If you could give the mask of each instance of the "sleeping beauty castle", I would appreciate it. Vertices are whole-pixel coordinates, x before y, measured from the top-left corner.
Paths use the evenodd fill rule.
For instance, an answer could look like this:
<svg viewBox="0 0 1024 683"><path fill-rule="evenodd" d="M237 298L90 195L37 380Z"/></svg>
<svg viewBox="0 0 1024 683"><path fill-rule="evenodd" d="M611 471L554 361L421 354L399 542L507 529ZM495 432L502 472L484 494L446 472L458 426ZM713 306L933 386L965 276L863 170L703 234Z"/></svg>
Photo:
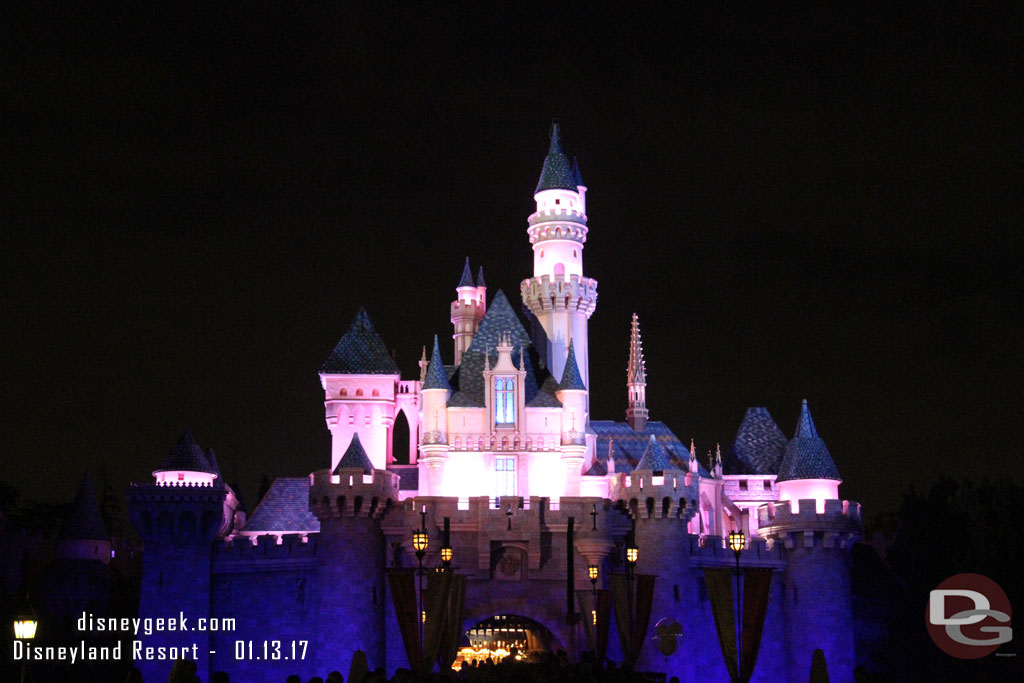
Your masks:
<svg viewBox="0 0 1024 683"><path fill-rule="evenodd" d="M403 378L366 311L361 309L319 370L331 447L321 469L302 477L278 478L247 519L212 456L186 432L154 470L154 480L130 487L131 517L145 545L139 616L233 619L229 629L154 633L143 640L146 647L197 647L200 672L228 671L236 681L280 681L293 672L305 678L347 668L355 650L364 651L371 669L461 665L478 657L563 650L573 659L585 650L684 680L806 681L815 649L823 651L832 680L850 681L857 658L849 565L849 549L860 533L860 505L839 498L840 474L805 402L796 399L782 429L764 407L748 407L734 437L707 459L656 418L658 397L649 404L639 318L622 321L623 351L628 350L622 420L591 415L588 321L598 308L598 282L586 274L583 255L590 233L586 188L577 163L566 154L555 123L524 232L533 253L533 271L519 285L518 298L489 287L467 261L450 302L451 336L423 332L427 344L417 377ZM141 662L147 680L166 677L167 662ZM742 598L733 591L743 576ZM599 359L601 368L622 361Z"/></svg>

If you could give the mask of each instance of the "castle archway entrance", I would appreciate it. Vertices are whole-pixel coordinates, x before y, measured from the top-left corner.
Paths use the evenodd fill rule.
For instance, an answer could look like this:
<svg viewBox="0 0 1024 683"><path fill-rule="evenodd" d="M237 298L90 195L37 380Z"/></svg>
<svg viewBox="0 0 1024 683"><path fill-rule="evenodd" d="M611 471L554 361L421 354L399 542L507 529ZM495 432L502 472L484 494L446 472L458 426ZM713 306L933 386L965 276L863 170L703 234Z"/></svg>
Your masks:
<svg viewBox="0 0 1024 683"><path fill-rule="evenodd" d="M518 660L527 661L536 660L546 652L551 652L558 641L548 628L536 620L516 614L499 614L476 622L466 629L453 669L459 670L464 665L472 666L479 662L490 661L496 662L508 657L514 657Z"/></svg>

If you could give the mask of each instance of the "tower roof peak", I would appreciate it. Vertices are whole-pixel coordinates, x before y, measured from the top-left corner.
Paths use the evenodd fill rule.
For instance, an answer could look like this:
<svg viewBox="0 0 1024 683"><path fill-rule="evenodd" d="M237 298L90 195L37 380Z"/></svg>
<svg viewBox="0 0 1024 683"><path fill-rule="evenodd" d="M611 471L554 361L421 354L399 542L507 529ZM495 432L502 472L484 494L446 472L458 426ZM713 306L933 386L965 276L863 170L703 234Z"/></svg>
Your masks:
<svg viewBox="0 0 1024 683"><path fill-rule="evenodd" d="M350 444L336 467L333 473L338 474L343 469L360 469L366 474L371 474L373 470L373 466L362 445L359 438L358 432L353 434Z"/></svg>
<svg viewBox="0 0 1024 683"><path fill-rule="evenodd" d="M476 282L474 281L470 265L469 257L467 256L465 260L465 263L461 278L457 288L466 287L477 287Z"/></svg>
<svg viewBox="0 0 1024 683"><path fill-rule="evenodd" d="M440 354L437 334L434 338L433 348L429 362L427 366L422 390L443 389L450 392L452 390Z"/></svg>
<svg viewBox="0 0 1024 683"><path fill-rule="evenodd" d="M654 434L651 434L646 448L640 460L633 471L642 470L649 470L659 472L670 470L678 470L679 468L673 464L670 457L666 452L663 446L659 443Z"/></svg>
<svg viewBox="0 0 1024 683"><path fill-rule="evenodd" d="M68 510L60 532L60 539L110 541L110 536L104 524L96 493L92 484L91 474L87 470L84 474L74 500Z"/></svg>
<svg viewBox="0 0 1024 683"><path fill-rule="evenodd" d="M573 166L568 157L563 151L559 123L554 118L551 129L549 149L544 161L541 174L535 190L535 194L545 190L556 189L562 189L574 191L578 191Z"/></svg>
<svg viewBox="0 0 1024 683"><path fill-rule="evenodd" d="M486 287L486 283L484 277L484 271L482 265L478 267L478 272L476 278L476 287Z"/></svg>
<svg viewBox="0 0 1024 683"><path fill-rule="evenodd" d="M568 390L586 390L578 365L574 348L574 341L570 339L562 380L559 384L558 389L563 391Z"/></svg>
<svg viewBox="0 0 1024 683"><path fill-rule="evenodd" d="M331 354L321 367L320 372L324 374L372 374L399 375L400 371L381 337L376 331L365 308L360 306L346 334L341 338Z"/></svg>
<svg viewBox="0 0 1024 683"><path fill-rule="evenodd" d="M819 437L805 399L802 404L800 415L794 437L786 445L784 454L777 478L778 482L802 479L826 479L841 480L838 470L823 440Z"/></svg>
<svg viewBox="0 0 1024 683"><path fill-rule="evenodd" d="M153 472L170 471L178 471L199 472L219 475L217 469L209 461L202 448L197 444L189 427L185 427L177 442L170 448L166 456Z"/></svg>

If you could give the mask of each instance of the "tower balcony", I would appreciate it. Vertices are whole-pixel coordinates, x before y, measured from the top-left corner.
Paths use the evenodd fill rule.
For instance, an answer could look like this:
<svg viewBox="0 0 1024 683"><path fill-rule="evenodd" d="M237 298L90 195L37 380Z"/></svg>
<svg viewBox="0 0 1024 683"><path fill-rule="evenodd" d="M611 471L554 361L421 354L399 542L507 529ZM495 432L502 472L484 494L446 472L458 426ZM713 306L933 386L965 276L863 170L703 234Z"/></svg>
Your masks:
<svg viewBox="0 0 1024 683"><path fill-rule="evenodd" d="M550 311L566 311L583 313L589 318L596 308L597 298L597 280L573 274L568 276L554 275L543 275L523 280L521 284L521 293L523 300L535 316Z"/></svg>

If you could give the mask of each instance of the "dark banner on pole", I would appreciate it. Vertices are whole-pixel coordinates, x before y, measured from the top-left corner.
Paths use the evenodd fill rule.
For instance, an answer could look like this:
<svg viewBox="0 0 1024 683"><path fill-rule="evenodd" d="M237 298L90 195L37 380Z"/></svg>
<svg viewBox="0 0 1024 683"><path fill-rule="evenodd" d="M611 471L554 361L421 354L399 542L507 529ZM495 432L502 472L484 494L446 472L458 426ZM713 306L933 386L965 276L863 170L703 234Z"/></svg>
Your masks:
<svg viewBox="0 0 1024 683"><path fill-rule="evenodd" d="M603 662L606 656L610 626L611 596L609 590L599 590L597 602L597 643L595 653L596 661Z"/></svg>
<svg viewBox="0 0 1024 683"><path fill-rule="evenodd" d="M582 622L586 636L588 650L596 652L596 626L595 622L596 608L596 604L594 598L594 592L591 590L579 590L575 591L581 615L582 615Z"/></svg>
<svg viewBox="0 0 1024 683"><path fill-rule="evenodd" d="M624 574L611 574L611 600L613 601L617 617L617 629L624 656L624 664L635 665L643 645L649 623L654 593L655 575L634 575L635 592L633 601L629 593L631 589L629 577ZM632 615L629 607L631 601L634 607ZM632 623L632 632L630 632L630 623Z"/></svg>
<svg viewBox="0 0 1024 683"><path fill-rule="evenodd" d="M734 572L729 569L705 569L705 579L717 634L725 663L731 680L738 679L735 609L733 590Z"/></svg>
<svg viewBox="0 0 1024 683"><path fill-rule="evenodd" d="M455 574L449 569L445 574L452 574L449 597L442 627L443 635L439 648L438 659L439 670L444 672L452 665L458 653L459 643L462 633L462 624L465 600L466 582L465 576Z"/></svg>
<svg viewBox="0 0 1024 683"><path fill-rule="evenodd" d="M759 568L743 569L743 595L740 673L742 681L750 681L756 662L764 626L771 585L772 570Z"/></svg>
<svg viewBox="0 0 1024 683"><path fill-rule="evenodd" d="M389 569L387 573L390 591L403 643L411 669L417 671L420 663L419 620L417 601L417 594L415 570L409 569Z"/></svg>
<svg viewBox="0 0 1024 683"><path fill-rule="evenodd" d="M422 673L428 673L438 655L441 642L445 635L445 622L447 618L453 572L430 572L428 576L424 610L426 615L426 620L424 624L424 648L421 662L423 666Z"/></svg>

